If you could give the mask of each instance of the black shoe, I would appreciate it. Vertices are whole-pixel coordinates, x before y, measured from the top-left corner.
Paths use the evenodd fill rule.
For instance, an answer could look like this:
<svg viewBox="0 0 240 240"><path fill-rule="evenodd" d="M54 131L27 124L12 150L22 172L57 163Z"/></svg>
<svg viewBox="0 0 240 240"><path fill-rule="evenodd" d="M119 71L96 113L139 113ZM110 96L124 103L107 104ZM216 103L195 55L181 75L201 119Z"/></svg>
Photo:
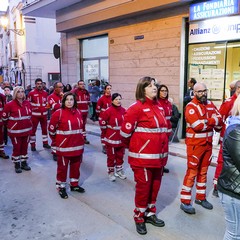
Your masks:
<svg viewBox="0 0 240 240"><path fill-rule="evenodd" d="M18 173L22 173L22 170L20 166L20 165L19 161L18 163L15 163L15 172Z"/></svg>
<svg viewBox="0 0 240 240"><path fill-rule="evenodd" d="M212 194L213 196L218 197L219 197L218 190L214 188Z"/></svg>
<svg viewBox="0 0 240 240"><path fill-rule="evenodd" d="M84 144L90 144L90 142L85 138L84 140Z"/></svg>
<svg viewBox="0 0 240 240"><path fill-rule="evenodd" d="M36 147L35 146L31 146L31 151L36 151Z"/></svg>
<svg viewBox="0 0 240 240"><path fill-rule="evenodd" d="M165 167L163 169L164 174L165 173L169 173L169 169Z"/></svg>
<svg viewBox="0 0 240 240"><path fill-rule="evenodd" d="M79 186L70 186L71 191L79 192L80 193L84 193L85 191L85 189Z"/></svg>
<svg viewBox="0 0 240 240"><path fill-rule="evenodd" d="M143 235L147 234L147 231L146 226L144 222L140 223L135 222L136 226L136 230L139 234Z"/></svg>
<svg viewBox="0 0 240 240"><path fill-rule="evenodd" d="M51 149L51 146L48 144L43 144L43 148L50 149Z"/></svg>
<svg viewBox="0 0 240 240"><path fill-rule="evenodd" d="M191 204L187 204L181 203L180 208L182 210L186 213L191 214L195 214L196 212L195 213L195 209Z"/></svg>
<svg viewBox="0 0 240 240"><path fill-rule="evenodd" d="M205 208L210 210L213 209L213 205L206 200L207 199L203 200L197 200L196 198L195 203L199 205L200 205Z"/></svg>
<svg viewBox="0 0 240 240"><path fill-rule="evenodd" d="M1 152L0 154L0 158L7 159L9 159L9 156L4 153L6 152Z"/></svg>
<svg viewBox="0 0 240 240"><path fill-rule="evenodd" d="M165 225L164 221L156 217L158 216L155 215L150 216L145 218L145 223L149 223L157 227L161 227L165 226Z"/></svg>
<svg viewBox="0 0 240 240"><path fill-rule="evenodd" d="M56 161L57 161L57 155L55 154L53 154L53 160Z"/></svg>
<svg viewBox="0 0 240 240"><path fill-rule="evenodd" d="M31 167L26 163L28 162L24 161L21 163L21 169L25 170L26 171L30 171L31 169Z"/></svg>
<svg viewBox="0 0 240 240"><path fill-rule="evenodd" d="M66 188L59 188L59 191L58 189L60 197L64 199L67 199L68 198L68 194L66 192Z"/></svg>

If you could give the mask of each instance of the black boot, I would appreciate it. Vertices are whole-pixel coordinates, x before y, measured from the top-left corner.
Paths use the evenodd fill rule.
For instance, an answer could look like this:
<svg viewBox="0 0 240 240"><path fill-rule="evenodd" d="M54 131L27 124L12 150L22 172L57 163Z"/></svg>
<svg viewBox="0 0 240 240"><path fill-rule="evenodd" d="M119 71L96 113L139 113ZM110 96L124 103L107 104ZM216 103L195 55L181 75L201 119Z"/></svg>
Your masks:
<svg viewBox="0 0 240 240"><path fill-rule="evenodd" d="M18 173L22 173L22 168L21 170L20 162L16 162L18 163L15 163L15 172Z"/></svg>
<svg viewBox="0 0 240 240"><path fill-rule="evenodd" d="M146 227L145 222L139 222L141 223L135 222L136 226L136 230L139 234L143 235L147 234L147 231Z"/></svg>
<svg viewBox="0 0 240 240"><path fill-rule="evenodd" d="M24 161L21 163L21 169L25 170L26 171L32 170L31 169L27 163L28 162Z"/></svg>

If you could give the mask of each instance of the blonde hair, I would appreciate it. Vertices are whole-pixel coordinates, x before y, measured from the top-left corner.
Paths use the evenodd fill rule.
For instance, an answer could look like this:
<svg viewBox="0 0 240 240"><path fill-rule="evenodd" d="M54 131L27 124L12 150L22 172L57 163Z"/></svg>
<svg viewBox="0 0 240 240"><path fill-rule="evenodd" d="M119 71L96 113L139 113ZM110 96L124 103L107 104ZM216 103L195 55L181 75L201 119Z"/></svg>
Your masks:
<svg viewBox="0 0 240 240"><path fill-rule="evenodd" d="M240 114L240 95L238 95L237 99L235 101L231 110L231 115L234 116L239 116Z"/></svg>
<svg viewBox="0 0 240 240"><path fill-rule="evenodd" d="M16 98L17 93L19 90L23 90L24 92L24 88L22 86L18 86L14 88L13 91L13 100L17 99ZM26 98L25 91L24 93L23 100L27 99Z"/></svg>

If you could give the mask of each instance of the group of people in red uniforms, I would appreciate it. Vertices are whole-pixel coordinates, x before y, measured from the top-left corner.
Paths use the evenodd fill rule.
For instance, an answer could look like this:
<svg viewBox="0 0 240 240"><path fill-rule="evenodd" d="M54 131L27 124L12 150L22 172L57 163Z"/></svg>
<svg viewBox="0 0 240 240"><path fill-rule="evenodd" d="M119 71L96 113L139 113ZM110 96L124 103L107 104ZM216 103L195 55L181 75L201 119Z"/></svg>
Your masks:
<svg viewBox="0 0 240 240"><path fill-rule="evenodd" d="M137 84L135 94L136 101L127 110L121 106L122 97L120 93L111 93L112 86L108 84L104 87L104 94L99 99L96 105L96 111L101 131L102 152L107 154L107 171L109 180L113 182L118 178L126 179L123 167L125 149L128 149L128 162L133 172L136 184L135 191L135 197L134 220L137 232L142 235L147 233L146 222L160 228L165 225L164 221L158 218L156 214L156 205L157 197L161 184L163 173L170 171L165 167L168 160L168 152L169 138L172 131L171 127L172 105L168 99L169 91L166 85L157 85L155 79L147 76L140 79ZM31 169L27 162L28 157L27 150L30 141L32 152L36 151L36 130L39 123L41 124L43 148L49 149L47 132L52 140L51 146L53 157L57 162L56 187L61 198L67 199L66 183L69 166L70 190L81 193L86 191L79 185L80 171L84 148L84 144L89 144L86 135L86 124L90 99L90 94L85 88L85 84L83 80L78 81L77 88L63 94L63 83L55 82L53 94L49 95L42 89L42 80L38 78L35 82L35 89L31 91L26 100L23 87L16 87L13 91L13 101L6 103L4 97L0 95L0 112L1 116L0 127L7 125L8 133L13 145L12 160L15 166L16 173L20 173L24 170L29 171ZM223 124L222 115L227 116L230 112L224 114L224 107L218 111L212 102L207 100L207 86L202 83L196 83L193 89L194 94L191 102L186 106L185 115L187 124L186 137L188 161L186 174L184 178L181 193L181 203L180 207L185 213L194 214L195 210L191 204L191 196L192 188L196 179L196 196L195 203L212 210L212 206L206 199L206 186L207 172L211 157L213 130L221 131ZM0 137L0 157L7 158L8 156L4 153L2 140ZM49 124L47 126L47 113L50 108L51 116ZM235 100L233 96L227 103L231 104ZM240 80L236 89L240 88Z"/></svg>

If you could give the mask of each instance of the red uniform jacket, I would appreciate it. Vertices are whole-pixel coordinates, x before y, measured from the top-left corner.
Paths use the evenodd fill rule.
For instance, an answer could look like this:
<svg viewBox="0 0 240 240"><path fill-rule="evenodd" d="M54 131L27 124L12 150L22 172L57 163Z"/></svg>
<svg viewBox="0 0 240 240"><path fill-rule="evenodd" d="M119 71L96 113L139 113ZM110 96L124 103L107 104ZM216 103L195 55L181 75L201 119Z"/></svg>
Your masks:
<svg viewBox="0 0 240 240"><path fill-rule="evenodd" d="M100 121L102 117L102 113L105 111L106 111L107 108L111 106L112 102L111 97L111 95L104 95L100 98L99 99L97 103L96 109L96 113L99 115L99 119Z"/></svg>
<svg viewBox="0 0 240 240"><path fill-rule="evenodd" d="M18 100L17 101L16 99L9 102L5 105L4 110L2 116L2 118L4 122L7 126L8 131L8 135L11 137L15 137L26 136L30 135L32 129L31 114L31 106L29 102L30 101L24 100L21 105Z"/></svg>
<svg viewBox="0 0 240 240"><path fill-rule="evenodd" d="M166 120L167 120L168 128L168 135L170 135L172 130L172 125L170 120L172 116L172 105L169 101L168 99L161 99L161 98L157 101L159 101L159 103L162 107L164 111Z"/></svg>
<svg viewBox="0 0 240 240"><path fill-rule="evenodd" d="M42 90L34 89L28 95L28 100L30 101L32 108L32 115L35 116L42 116L47 115L47 103L48 93L46 91Z"/></svg>
<svg viewBox="0 0 240 240"><path fill-rule="evenodd" d="M82 133L82 119L81 112L77 109L70 109L66 108L62 109L55 111L50 120L49 126L48 128L51 139L55 141L56 149L56 154L62 156L79 156L83 153L84 145L84 139Z"/></svg>
<svg viewBox="0 0 240 240"><path fill-rule="evenodd" d="M122 136L126 138L130 138L129 150L129 154L128 159L130 165L134 166L154 168L159 168L165 166L167 161L168 151L168 146L167 123L162 109L157 101L146 98L146 102L143 103L139 101L130 106L126 113L124 117L124 121L121 128L120 132Z"/></svg>
<svg viewBox="0 0 240 240"><path fill-rule="evenodd" d="M51 114L52 114L61 107L61 102L62 98L59 94L58 96L54 91L52 94L48 96L48 103L51 110Z"/></svg>
<svg viewBox="0 0 240 240"><path fill-rule="evenodd" d="M122 140L122 136L120 134L120 129L123 122L124 116L124 115L126 111L123 107L119 106L119 107L114 106L110 106L102 115L102 119L99 122L101 128L104 132L105 137L104 140L107 146L108 145L109 145L113 147L119 147L123 146Z"/></svg>
<svg viewBox="0 0 240 240"><path fill-rule="evenodd" d="M75 93L77 101L78 109L82 112L80 113L86 114L88 113L88 109L90 101L90 96L87 90L86 89L80 90L81 89L76 89L72 91L74 92L72 93Z"/></svg>
<svg viewBox="0 0 240 240"><path fill-rule="evenodd" d="M220 131L222 127L223 121L222 123L222 118L220 114L215 106L211 101L207 101L207 103L205 104L201 103L195 96L191 102L187 104L185 111L185 116L187 124L186 137L186 144L189 145L205 145L208 141L208 143L212 143L213 130Z"/></svg>
<svg viewBox="0 0 240 240"><path fill-rule="evenodd" d="M225 122L228 117L230 116L230 112L236 99L237 99L237 95L235 93L234 95L224 101L220 107L219 111L222 117L224 125L223 123L223 125L220 135L220 141L224 140L223 139L224 134L225 132L226 126Z"/></svg>
<svg viewBox="0 0 240 240"><path fill-rule="evenodd" d="M4 107L4 106L6 103L6 99L4 95L0 93L0 127L3 126L2 115Z"/></svg>

